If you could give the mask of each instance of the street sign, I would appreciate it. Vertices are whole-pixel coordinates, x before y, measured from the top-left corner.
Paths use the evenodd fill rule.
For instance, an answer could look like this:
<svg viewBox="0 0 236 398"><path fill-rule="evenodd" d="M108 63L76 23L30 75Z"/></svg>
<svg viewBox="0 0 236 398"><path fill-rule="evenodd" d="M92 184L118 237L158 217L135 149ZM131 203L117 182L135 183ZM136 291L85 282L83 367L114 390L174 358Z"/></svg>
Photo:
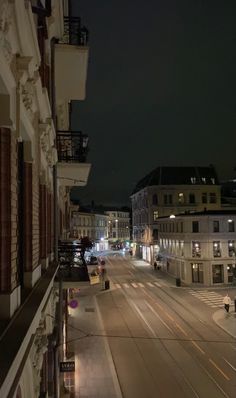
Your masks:
<svg viewBox="0 0 236 398"><path fill-rule="evenodd" d="M74 372L75 370L75 362L73 361L68 361L66 362L60 362L60 372Z"/></svg>

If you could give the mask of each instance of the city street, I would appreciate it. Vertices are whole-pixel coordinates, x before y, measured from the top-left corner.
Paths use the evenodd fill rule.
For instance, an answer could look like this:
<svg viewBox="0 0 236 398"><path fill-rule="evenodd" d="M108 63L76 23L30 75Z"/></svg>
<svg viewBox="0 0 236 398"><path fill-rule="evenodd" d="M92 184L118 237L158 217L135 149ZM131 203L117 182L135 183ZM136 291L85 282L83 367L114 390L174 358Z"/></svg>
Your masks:
<svg viewBox="0 0 236 398"><path fill-rule="evenodd" d="M234 397L236 390L236 344L235 339L218 327L212 319L212 315L222 307L222 300L226 292L226 289L196 289L176 287L173 281L159 271L155 271L143 261L137 261L118 252L113 252L106 259L107 272L110 282L110 290L101 291L100 286L90 298L90 304L87 308L87 320L82 314L82 306L72 312L69 322L75 329L69 328L69 341L75 338L70 347L75 353L76 368L75 377L75 385L76 397L100 398L123 397L127 398L160 397ZM76 328L80 329L80 337L87 336L76 342ZM92 368L94 378L90 375Z"/></svg>

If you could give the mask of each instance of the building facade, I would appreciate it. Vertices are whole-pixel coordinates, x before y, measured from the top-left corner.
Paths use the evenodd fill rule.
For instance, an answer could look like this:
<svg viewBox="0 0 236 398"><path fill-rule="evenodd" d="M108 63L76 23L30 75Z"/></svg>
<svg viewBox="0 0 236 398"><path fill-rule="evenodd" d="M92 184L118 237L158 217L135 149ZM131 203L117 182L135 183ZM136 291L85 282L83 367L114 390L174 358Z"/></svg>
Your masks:
<svg viewBox="0 0 236 398"><path fill-rule="evenodd" d="M134 251L135 255L153 263L156 254L155 249L158 234L157 227L157 222L160 217L178 214L188 212L193 212L207 210L216 210L221 208L221 192L220 187L216 173L213 167L159 167L146 176L138 182L131 196Z"/></svg>
<svg viewBox="0 0 236 398"><path fill-rule="evenodd" d="M171 217L162 217L157 221L158 237L156 246L159 259L163 270L180 279L183 284L190 285L194 285L211 286L223 284L230 285L235 284L236 280L236 236L235 232L236 224L236 211L223 211L208 211Z"/></svg>
<svg viewBox="0 0 236 398"><path fill-rule="evenodd" d="M94 249L98 251L107 250L108 248L108 222L109 218L107 215L103 214L87 212L82 212L78 211L72 211L71 226L72 236L78 239L87 236L90 240L94 242Z"/></svg>
<svg viewBox="0 0 236 398"><path fill-rule="evenodd" d="M129 212L120 210L109 210L104 213L109 217L108 224L108 234L109 244L112 245L116 242L122 246L125 245L125 241L130 241L130 216Z"/></svg>
<svg viewBox="0 0 236 398"><path fill-rule="evenodd" d="M57 286L54 282L58 267L57 260L57 238L67 238L69 231L69 188L74 185L86 185L91 165L86 163L88 137L80 132L70 132L69 127L69 104L71 100L84 100L87 71L88 49L84 33L80 27L80 18L70 19L68 1L56 0L38 2L33 0L2 0L0 7L0 159L0 340L0 350L4 363L0 370L0 396L4 398L54 397L58 397L58 360L56 356L57 330L55 321L57 317L58 297ZM72 29L72 24L77 24L76 29ZM76 37L72 36L72 31L76 33Z"/></svg>

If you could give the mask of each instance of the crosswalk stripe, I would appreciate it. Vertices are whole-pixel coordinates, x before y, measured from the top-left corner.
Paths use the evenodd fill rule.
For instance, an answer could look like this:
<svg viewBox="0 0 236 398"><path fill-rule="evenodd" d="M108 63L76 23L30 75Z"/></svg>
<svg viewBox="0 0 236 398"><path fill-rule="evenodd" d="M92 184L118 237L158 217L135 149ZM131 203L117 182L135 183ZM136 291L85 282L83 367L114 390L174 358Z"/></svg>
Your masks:
<svg viewBox="0 0 236 398"><path fill-rule="evenodd" d="M127 283L123 283L123 285L125 288L129 288L130 287Z"/></svg>
<svg viewBox="0 0 236 398"><path fill-rule="evenodd" d="M151 287L155 287L154 286L151 282L147 282L147 285Z"/></svg>
<svg viewBox="0 0 236 398"><path fill-rule="evenodd" d="M159 287L161 287L161 286L158 282L154 282L155 285Z"/></svg>
<svg viewBox="0 0 236 398"><path fill-rule="evenodd" d="M143 288L144 288L144 285L142 283L138 282L138 285Z"/></svg>
<svg viewBox="0 0 236 398"><path fill-rule="evenodd" d="M131 283L131 285L135 288L137 288L138 287L136 283Z"/></svg>
<svg viewBox="0 0 236 398"><path fill-rule="evenodd" d="M119 289L121 288L120 284L116 283L115 282L115 286Z"/></svg>

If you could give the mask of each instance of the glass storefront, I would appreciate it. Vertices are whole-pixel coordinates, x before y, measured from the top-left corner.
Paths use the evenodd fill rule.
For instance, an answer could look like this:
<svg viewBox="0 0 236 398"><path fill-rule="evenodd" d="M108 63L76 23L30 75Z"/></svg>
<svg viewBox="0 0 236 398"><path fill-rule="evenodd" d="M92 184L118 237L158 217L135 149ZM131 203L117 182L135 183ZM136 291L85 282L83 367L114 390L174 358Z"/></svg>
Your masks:
<svg viewBox="0 0 236 398"><path fill-rule="evenodd" d="M213 284L218 283L222 283L224 282L224 278L223 265L221 264L213 264L212 267L212 274Z"/></svg>
<svg viewBox="0 0 236 398"><path fill-rule="evenodd" d="M203 283L203 264L201 263L191 263L192 275L192 282L195 283Z"/></svg>

